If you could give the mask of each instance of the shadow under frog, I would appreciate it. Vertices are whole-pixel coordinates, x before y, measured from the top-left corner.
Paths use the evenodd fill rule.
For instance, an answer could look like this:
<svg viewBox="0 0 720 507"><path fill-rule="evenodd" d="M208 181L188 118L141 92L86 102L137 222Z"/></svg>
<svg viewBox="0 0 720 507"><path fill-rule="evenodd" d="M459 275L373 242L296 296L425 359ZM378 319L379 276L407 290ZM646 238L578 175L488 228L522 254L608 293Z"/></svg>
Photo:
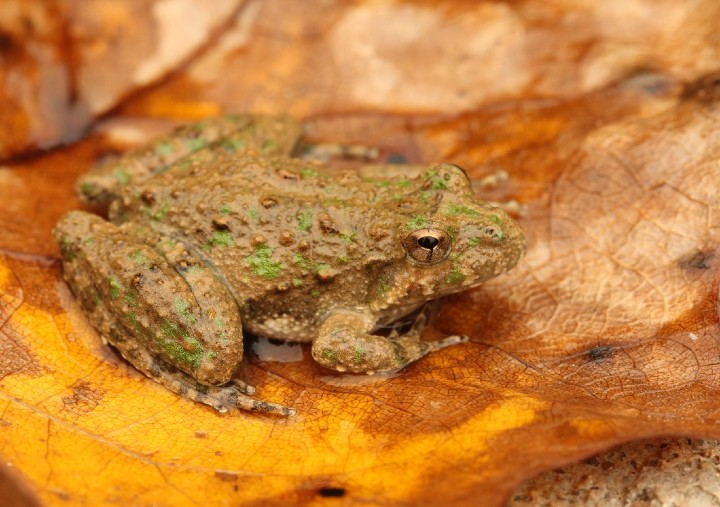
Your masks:
<svg viewBox="0 0 720 507"><path fill-rule="evenodd" d="M77 190L85 201L109 206L109 222L93 214L74 210L63 217L53 231L63 256L64 276L96 330L138 369L176 393L224 412L231 407L287 415L295 413L291 408L251 397L255 389L232 376L243 356L243 328L258 335L295 342L312 342L312 358L327 368L355 373L369 373L399 369L432 351L467 340L456 336L435 342L422 341L417 326L402 335L380 336L371 333L436 298L473 287L512 268L526 251L523 231L505 212L476 198L465 172L453 165L393 167L394 177L381 165L363 167L360 171L331 170L320 163L290 157L303 129L292 119L243 115L223 117L182 127L162 139L104 163L80 179Z"/></svg>

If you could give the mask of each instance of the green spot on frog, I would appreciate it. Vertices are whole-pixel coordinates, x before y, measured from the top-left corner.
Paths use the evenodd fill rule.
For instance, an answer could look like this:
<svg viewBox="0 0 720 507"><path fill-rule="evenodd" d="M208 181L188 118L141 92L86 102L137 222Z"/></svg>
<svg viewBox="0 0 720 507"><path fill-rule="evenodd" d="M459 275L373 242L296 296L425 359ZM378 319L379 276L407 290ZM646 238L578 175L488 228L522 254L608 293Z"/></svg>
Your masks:
<svg viewBox="0 0 720 507"><path fill-rule="evenodd" d="M170 207L170 202L163 202L159 208L155 212L150 212L150 216L153 221L158 222L165 218L165 217L169 211Z"/></svg>
<svg viewBox="0 0 720 507"><path fill-rule="evenodd" d="M126 293L124 297L124 300L128 306L133 307L137 305L137 300L138 302L139 295L135 290L131 289L129 289Z"/></svg>
<svg viewBox="0 0 720 507"><path fill-rule="evenodd" d="M310 272L316 275L323 271L331 269L330 265L323 263L315 263L311 265L308 259L301 254L295 254L294 258L295 262L303 271Z"/></svg>
<svg viewBox="0 0 720 507"><path fill-rule="evenodd" d="M477 237L473 237L468 240L468 246L471 248L478 246L480 243L480 239Z"/></svg>
<svg viewBox="0 0 720 507"><path fill-rule="evenodd" d="M315 169L311 167L301 167L299 171L302 177L305 179L314 177L318 175L318 171Z"/></svg>
<svg viewBox="0 0 720 507"><path fill-rule="evenodd" d="M146 264L149 261L142 250L138 250L129 254L129 258L136 263L142 265Z"/></svg>
<svg viewBox="0 0 720 507"><path fill-rule="evenodd" d="M463 205L460 205L452 203L448 205L448 213L451 215L462 215L474 218L480 217L482 215L478 211Z"/></svg>
<svg viewBox="0 0 720 507"><path fill-rule="evenodd" d="M168 252L177 246L177 241L172 239L167 239L156 243L155 248L162 253Z"/></svg>
<svg viewBox="0 0 720 507"><path fill-rule="evenodd" d="M226 344L228 339L226 331L226 327L225 322L221 319L216 317L215 322L216 328L218 329L219 333L219 339L221 344Z"/></svg>
<svg viewBox="0 0 720 507"><path fill-rule="evenodd" d="M358 235L354 232L350 233L341 233L339 237L342 242L346 245L350 245L352 243L356 241L356 236Z"/></svg>
<svg viewBox="0 0 720 507"><path fill-rule="evenodd" d="M377 294L380 296L384 296L390 288L390 285L388 281L384 278L380 278L378 281L377 290Z"/></svg>
<svg viewBox="0 0 720 507"><path fill-rule="evenodd" d="M227 139L222 142L222 147L228 151L233 152L241 151L245 149L247 145L246 139Z"/></svg>
<svg viewBox="0 0 720 507"><path fill-rule="evenodd" d="M96 192L96 188L95 184L89 182L85 182L81 184L80 189L81 193L85 196L91 196L95 194Z"/></svg>
<svg viewBox="0 0 720 507"><path fill-rule="evenodd" d="M318 263L313 266L313 273L317 275L321 274L321 273L329 271L331 269L330 265L322 263Z"/></svg>
<svg viewBox="0 0 720 507"><path fill-rule="evenodd" d="M223 216L227 216L231 214L232 213L232 209L229 205L225 204L221 209L220 212Z"/></svg>
<svg viewBox="0 0 720 507"><path fill-rule="evenodd" d="M349 201L335 197L331 197L323 200L322 203L326 205L332 205L341 207L346 208L350 206L350 205Z"/></svg>
<svg viewBox="0 0 720 507"><path fill-rule="evenodd" d="M458 230L455 226L449 225L446 228L446 232L447 232L451 240L451 241L455 241L457 237L458 231Z"/></svg>
<svg viewBox="0 0 720 507"><path fill-rule="evenodd" d="M192 314L191 309L191 305L186 301L177 297L174 303L176 312L184 318L188 322L192 325L197 324L198 320L196 316Z"/></svg>
<svg viewBox="0 0 720 507"><path fill-rule="evenodd" d="M446 283L450 284L454 284L459 283L463 281L465 277L462 273L459 264L453 264L453 266L446 278Z"/></svg>
<svg viewBox="0 0 720 507"><path fill-rule="evenodd" d="M113 176L121 185L125 186L131 183L131 176L122 168L118 168L113 172Z"/></svg>
<svg viewBox="0 0 720 507"><path fill-rule="evenodd" d="M172 155L175 151L174 147L172 143L167 141L163 141L157 145L156 150L157 155L166 156Z"/></svg>
<svg viewBox="0 0 720 507"><path fill-rule="evenodd" d="M197 264L193 264L193 265L188 266L185 272L187 278L196 278L199 276L204 276L204 268L201 266Z"/></svg>
<svg viewBox="0 0 720 507"><path fill-rule="evenodd" d="M135 331L139 333L144 335L146 334L146 330L142 328L137 318L137 315L133 312L128 312L130 313L126 314L127 317Z"/></svg>
<svg viewBox="0 0 720 507"><path fill-rule="evenodd" d="M317 289L312 289L310 293L312 297L319 297L321 294L321 292Z"/></svg>
<svg viewBox="0 0 720 507"><path fill-rule="evenodd" d="M425 172L424 177L431 182L431 190L446 190L448 187L448 181L443 177L438 174L436 170L429 170Z"/></svg>
<svg viewBox="0 0 720 507"><path fill-rule="evenodd" d="M500 218L496 215L492 215L489 217L490 221L491 221L496 224L500 224L501 222Z"/></svg>
<svg viewBox="0 0 720 507"><path fill-rule="evenodd" d="M201 149L207 146L207 141L204 139L199 137L190 139L186 142L186 146L188 150L192 151L196 151Z"/></svg>
<svg viewBox="0 0 720 507"><path fill-rule="evenodd" d="M366 182L370 183L380 188L390 187L407 188L412 185L412 181L404 178L400 179L380 179L367 177L363 177L362 180Z"/></svg>
<svg viewBox="0 0 720 507"><path fill-rule="evenodd" d="M263 142L261 146L261 150L263 153L267 153L271 151L273 151L277 148L278 144L276 141L268 139Z"/></svg>
<svg viewBox="0 0 720 507"><path fill-rule="evenodd" d="M424 215L416 215L411 217L408 221L405 226L405 230L414 230L423 228L428 225L428 218Z"/></svg>
<svg viewBox="0 0 720 507"><path fill-rule="evenodd" d="M96 242L95 241L94 237L90 236L88 236L84 238L84 241L85 245L91 246L92 245Z"/></svg>
<svg viewBox="0 0 720 507"><path fill-rule="evenodd" d="M303 285L303 280L299 278L294 278L292 281L293 286L295 287L299 287Z"/></svg>
<svg viewBox="0 0 720 507"><path fill-rule="evenodd" d="M257 222L259 218L259 211L256 207L251 207L246 210L247 215L253 222Z"/></svg>
<svg viewBox="0 0 720 507"><path fill-rule="evenodd" d="M363 343L357 343L354 354L353 361L357 364L361 364L364 358L364 348L362 344Z"/></svg>
<svg viewBox="0 0 720 507"><path fill-rule="evenodd" d="M109 285L111 300L115 300L119 298L122 290L122 285L120 281L117 277L111 277L109 281Z"/></svg>
<svg viewBox="0 0 720 507"><path fill-rule="evenodd" d="M310 268L308 260L301 254L295 254L295 258L294 259L296 263L302 270L306 271L310 271Z"/></svg>
<svg viewBox="0 0 720 507"><path fill-rule="evenodd" d="M346 264L350 262L350 260L349 256L345 255L343 255L338 257L338 261L344 264Z"/></svg>
<svg viewBox="0 0 720 507"><path fill-rule="evenodd" d="M322 357L327 360L334 362L334 363L337 362L337 358L336 354L333 350L326 348L324 348L322 352Z"/></svg>
<svg viewBox="0 0 720 507"><path fill-rule="evenodd" d="M396 347L394 353L394 359L399 368L400 367L406 364L407 364L408 360L406 356L402 351L400 347Z"/></svg>
<svg viewBox="0 0 720 507"><path fill-rule="evenodd" d="M178 362L183 363L195 370L199 367L205 355L202 345L198 340L185 331L181 329L179 325L166 319L161 322L161 331L168 337L160 342L162 347L167 355Z"/></svg>
<svg viewBox="0 0 720 507"><path fill-rule="evenodd" d="M309 231L312 225L312 220L313 214L311 210L307 210L299 213L296 218L298 225L298 231L305 232Z"/></svg>
<svg viewBox="0 0 720 507"><path fill-rule="evenodd" d="M269 246L262 244L256 246L253 254L246 257L246 262L254 274L262 277L268 280L276 279L282 271L283 267L280 262L274 261L272 258L273 251Z"/></svg>
<svg viewBox="0 0 720 507"><path fill-rule="evenodd" d="M439 178L434 178L432 184L431 188L434 190L445 190L448 188L448 184L446 180L443 179L438 177Z"/></svg>
<svg viewBox="0 0 720 507"><path fill-rule="evenodd" d="M232 235L229 231L215 231L211 237L203 246L203 250L207 251L211 249L210 248L218 246L219 247L228 247L234 245L235 241Z"/></svg>
<svg viewBox="0 0 720 507"><path fill-rule="evenodd" d="M73 261L76 257L74 248L73 247L73 243L70 239L66 238L62 238L60 242L60 248L61 254L64 259L69 262Z"/></svg>

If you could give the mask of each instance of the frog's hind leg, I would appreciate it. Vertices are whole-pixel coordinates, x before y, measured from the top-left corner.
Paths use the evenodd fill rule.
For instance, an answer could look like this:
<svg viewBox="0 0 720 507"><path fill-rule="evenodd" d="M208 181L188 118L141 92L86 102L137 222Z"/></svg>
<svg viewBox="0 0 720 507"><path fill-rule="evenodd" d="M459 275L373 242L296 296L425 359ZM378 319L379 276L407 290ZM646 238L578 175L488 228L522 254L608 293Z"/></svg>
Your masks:
<svg viewBox="0 0 720 507"><path fill-rule="evenodd" d="M77 185L78 193L83 200L96 204L107 205L127 185L140 183L163 171L180 160L197 153L201 159L216 157L220 154L247 153L265 156L289 156L302 134L302 125L292 118L280 116L240 115L227 115L185 125L147 144L126 152L117 157L109 157L88 173L80 178Z"/></svg>
<svg viewBox="0 0 720 507"><path fill-rule="evenodd" d="M118 227L94 215L83 212L71 212L61 219L54 232L61 248L65 277L99 333L120 351L122 355L138 369L175 392L222 410L232 407L289 415L291 410L283 406L255 400L249 397L254 390L240 382L232 383L232 375L242 358L243 350L241 322L235 301L209 269L189 254L183 256L181 244L169 240L152 248L125 227ZM172 249L178 261L171 263L159 253L164 248Z"/></svg>
<svg viewBox="0 0 720 507"><path fill-rule="evenodd" d="M125 332L118 330L110 341L119 352L126 359L135 367L171 391L176 393L185 398L208 405L221 413L225 413L232 408L290 416L295 414L295 410L282 405L256 399L249 396L255 393L254 388L237 379L233 379L225 385L219 386L210 386L202 384L188 375L163 361L156 358L136 342L130 342L123 338Z"/></svg>
<svg viewBox="0 0 720 507"><path fill-rule="evenodd" d="M467 336L450 336L438 341L428 342L421 340L421 332L424 322L417 322L407 333L400 335L394 333L387 337L368 333L374 323L366 315L349 311L340 311L330 316L322 325L312 347L312 354L315 361L326 367L342 372L363 373L371 374L377 372L398 370L416 361L431 352L468 341Z"/></svg>

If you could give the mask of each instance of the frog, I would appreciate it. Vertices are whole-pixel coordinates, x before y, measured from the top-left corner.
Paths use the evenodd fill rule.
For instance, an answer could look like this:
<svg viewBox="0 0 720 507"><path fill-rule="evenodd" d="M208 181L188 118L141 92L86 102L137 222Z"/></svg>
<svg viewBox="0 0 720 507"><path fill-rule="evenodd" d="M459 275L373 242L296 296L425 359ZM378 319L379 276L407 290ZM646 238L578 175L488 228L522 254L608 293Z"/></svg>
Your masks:
<svg viewBox="0 0 720 507"><path fill-rule="evenodd" d="M367 163L358 169L334 167L332 163L297 156L304 124L287 116L224 115L183 126L143 146L107 158L78 179L77 189L81 200L107 210L107 219L91 211L70 211L60 219L53 231L61 254L64 277L88 319L100 336L136 369L181 396L224 413L234 408L291 417L296 409L255 396L256 389L235 375L243 357L243 338L246 333L284 341L309 343L313 360L323 367L348 374L398 372L432 352L468 341L466 336L451 336L435 341L422 340L422 326L386 333L379 332L438 298L473 288L513 268L526 252L526 239L518 223L502 209L477 197L467 173L457 165L445 162L425 165Z"/></svg>

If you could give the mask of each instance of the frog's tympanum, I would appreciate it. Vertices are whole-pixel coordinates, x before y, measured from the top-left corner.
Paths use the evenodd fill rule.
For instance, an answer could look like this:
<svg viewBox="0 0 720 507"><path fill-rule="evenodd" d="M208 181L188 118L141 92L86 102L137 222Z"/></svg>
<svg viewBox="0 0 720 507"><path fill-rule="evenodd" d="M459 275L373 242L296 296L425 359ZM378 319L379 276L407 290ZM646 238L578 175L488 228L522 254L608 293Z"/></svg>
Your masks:
<svg viewBox="0 0 720 507"><path fill-rule="evenodd" d="M151 144L101 164L79 181L79 192L85 201L109 205L109 222L93 214L74 210L63 217L53 231L62 251L64 275L95 329L135 367L176 393L224 412L230 407L290 415L294 409L253 398L254 388L232 377L243 356L243 330L275 339L312 343L312 357L323 366L343 372L366 373L396 370L439 348L464 341L460 336L434 342L422 341L415 327L405 334L377 335L372 332L410 313L429 300L473 287L512 268L525 252L525 238L518 225L501 210L476 198L466 173L456 166L444 163L420 169L412 165L389 177L386 166L369 166L359 171L333 170L320 163L290 157L302 130L299 124L287 118L231 116L186 126Z"/></svg>

